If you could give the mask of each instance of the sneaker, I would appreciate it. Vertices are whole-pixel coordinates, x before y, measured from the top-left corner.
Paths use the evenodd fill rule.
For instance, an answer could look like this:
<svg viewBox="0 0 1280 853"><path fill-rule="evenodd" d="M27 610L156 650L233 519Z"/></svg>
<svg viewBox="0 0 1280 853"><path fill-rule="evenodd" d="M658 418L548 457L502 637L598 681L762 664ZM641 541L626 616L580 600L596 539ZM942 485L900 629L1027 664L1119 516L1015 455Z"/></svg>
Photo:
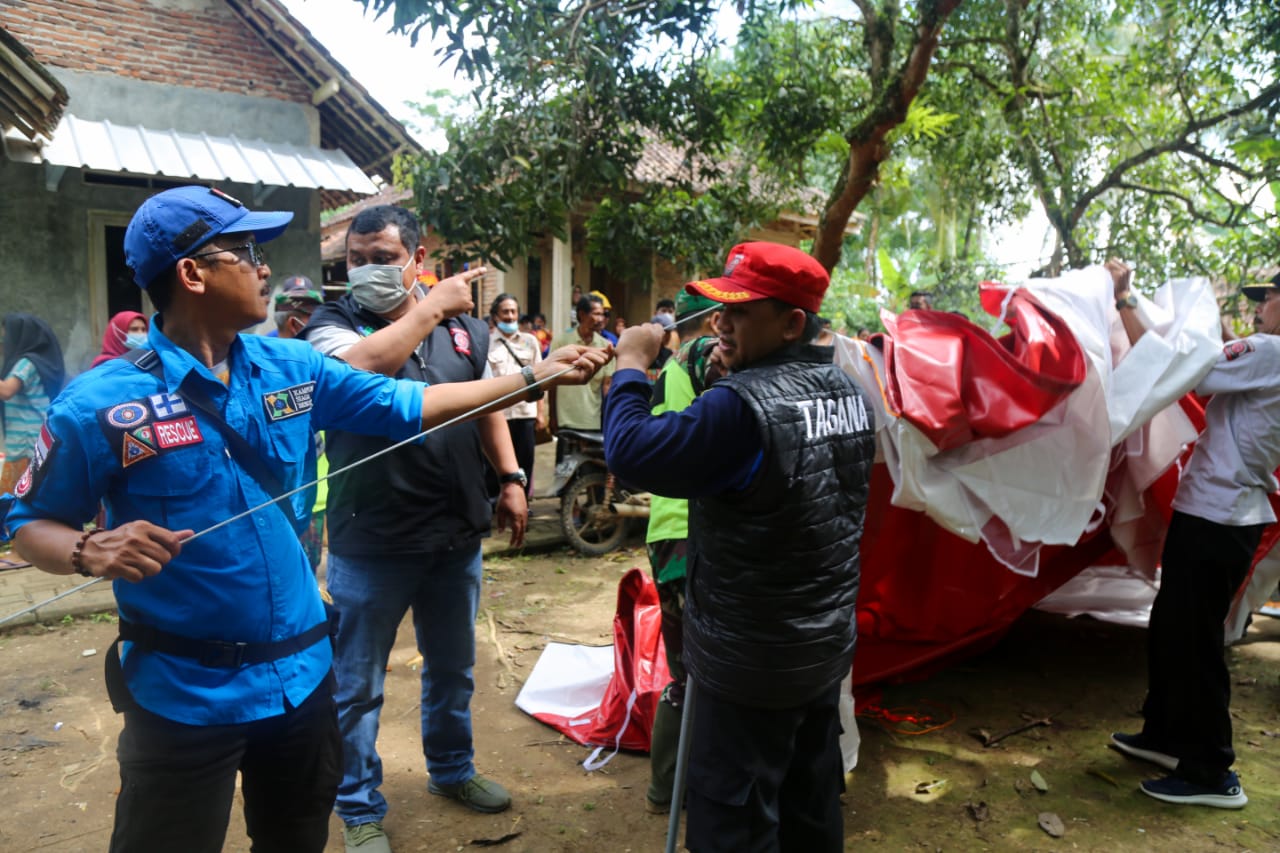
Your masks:
<svg viewBox="0 0 1280 853"><path fill-rule="evenodd" d="M1235 772L1229 772L1220 785L1213 787L1203 786L1171 775L1160 779L1141 782L1141 791L1154 798L1168 803L1198 805L1235 809L1243 808L1248 801Z"/></svg>
<svg viewBox="0 0 1280 853"><path fill-rule="evenodd" d="M499 784L477 774L465 782L451 785L439 784L432 779L428 784L428 789L431 794L447 797L458 801L476 811L484 813L497 813L506 810L511 804L511 798L508 792Z"/></svg>
<svg viewBox="0 0 1280 853"><path fill-rule="evenodd" d="M1178 758L1151 748L1151 744L1146 741L1142 734L1129 734L1116 732L1110 736L1110 745L1119 751L1133 758L1150 762L1171 771L1177 768Z"/></svg>
<svg viewBox="0 0 1280 853"><path fill-rule="evenodd" d="M344 826L343 834L347 853L391 853L391 848L387 837L380 822L368 822L359 824Z"/></svg>

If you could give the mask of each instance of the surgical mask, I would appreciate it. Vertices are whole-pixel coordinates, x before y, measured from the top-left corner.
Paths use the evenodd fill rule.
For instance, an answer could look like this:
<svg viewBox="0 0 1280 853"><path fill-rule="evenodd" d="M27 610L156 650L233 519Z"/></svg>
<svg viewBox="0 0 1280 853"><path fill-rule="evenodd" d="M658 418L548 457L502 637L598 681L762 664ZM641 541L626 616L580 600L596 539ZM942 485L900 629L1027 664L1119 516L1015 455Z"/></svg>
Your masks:
<svg viewBox="0 0 1280 853"><path fill-rule="evenodd" d="M147 343L148 339L147 333L143 332L131 332L126 335L124 346L128 349L135 349L143 347Z"/></svg>
<svg viewBox="0 0 1280 853"><path fill-rule="evenodd" d="M380 264L368 264L350 269L348 273L349 289L357 303L362 307L376 314L388 313L402 304L409 294L403 283L403 273L415 262L411 256L409 260L403 267Z"/></svg>
<svg viewBox="0 0 1280 853"><path fill-rule="evenodd" d="M505 334L510 335L515 334L518 330L518 323L499 322L496 323L496 327Z"/></svg>

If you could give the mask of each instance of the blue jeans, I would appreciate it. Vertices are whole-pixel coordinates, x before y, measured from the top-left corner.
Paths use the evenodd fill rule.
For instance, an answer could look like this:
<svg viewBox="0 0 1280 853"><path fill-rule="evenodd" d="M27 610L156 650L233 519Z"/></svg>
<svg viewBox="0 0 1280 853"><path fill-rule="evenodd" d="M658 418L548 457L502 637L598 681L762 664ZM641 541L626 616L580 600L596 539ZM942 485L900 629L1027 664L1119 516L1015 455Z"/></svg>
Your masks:
<svg viewBox="0 0 1280 853"><path fill-rule="evenodd" d="M388 803L378 790L382 781L382 767L376 744L387 662L399 625L411 607L418 647L424 658L421 679L421 729L427 768L435 783L449 785L465 782L474 775L470 701L474 691L475 623L482 576L480 545L470 549L418 555L350 559L330 552L326 584L340 615L335 648L336 699L343 742L343 774L334 809L346 825L384 820Z"/></svg>

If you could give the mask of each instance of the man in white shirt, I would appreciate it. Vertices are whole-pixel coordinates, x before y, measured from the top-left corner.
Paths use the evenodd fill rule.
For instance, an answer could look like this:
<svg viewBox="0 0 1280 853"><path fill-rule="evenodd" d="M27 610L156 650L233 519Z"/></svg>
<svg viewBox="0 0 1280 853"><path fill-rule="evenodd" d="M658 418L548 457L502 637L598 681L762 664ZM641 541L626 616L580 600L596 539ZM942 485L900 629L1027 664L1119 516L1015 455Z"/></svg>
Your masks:
<svg viewBox="0 0 1280 853"><path fill-rule="evenodd" d="M1224 621L1233 597L1247 575L1264 528L1275 521L1267 496L1279 487L1273 473L1280 462L1280 278L1243 289L1248 298L1258 303L1252 336L1227 342L1218 361L1195 390L1199 395L1213 395L1205 411L1206 427L1181 478L1162 555L1161 587L1152 609L1148 634L1148 694L1143 707L1144 726L1140 734L1113 733L1110 743L1123 753L1162 766L1170 775L1141 783L1142 792L1165 802L1241 809L1248 801L1234 770L1229 675L1223 653ZM1108 261L1115 285L1116 305L1131 343L1138 340L1147 327L1128 288L1131 271L1118 262Z"/></svg>

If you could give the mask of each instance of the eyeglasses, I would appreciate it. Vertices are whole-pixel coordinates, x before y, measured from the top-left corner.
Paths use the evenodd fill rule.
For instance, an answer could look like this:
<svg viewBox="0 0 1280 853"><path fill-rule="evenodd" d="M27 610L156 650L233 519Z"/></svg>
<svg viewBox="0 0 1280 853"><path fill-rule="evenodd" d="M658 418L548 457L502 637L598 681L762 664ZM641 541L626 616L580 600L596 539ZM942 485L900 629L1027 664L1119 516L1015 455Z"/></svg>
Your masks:
<svg viewBox="0 0 1280 853"><path fill-rule="evenodd" d="M200 253L187 256L192 259L204 258L226 252L236 254L238 261L247 261L255 268L266 265L265 255L260 247L255 243L249 243L230 247L216 248Z"/></svg>

